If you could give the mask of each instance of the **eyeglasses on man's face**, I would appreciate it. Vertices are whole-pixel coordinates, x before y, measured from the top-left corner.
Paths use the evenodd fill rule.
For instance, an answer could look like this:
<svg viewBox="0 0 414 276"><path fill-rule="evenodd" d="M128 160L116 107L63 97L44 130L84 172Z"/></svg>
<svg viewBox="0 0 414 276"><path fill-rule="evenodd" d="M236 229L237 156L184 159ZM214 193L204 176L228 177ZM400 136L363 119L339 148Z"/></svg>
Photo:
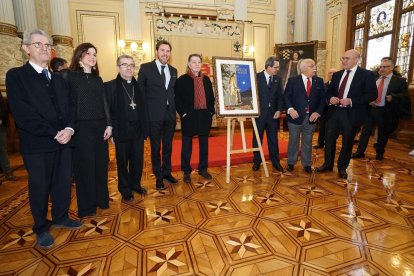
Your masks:
<svg viewBox="0 0 414 276"><path fill-rule="evenodd" d="M52 45L48 43L45 43L45 44L41 42L34 42L27 45L31 46L29 45L34 45L34 47L40 49L44 49L45 46L47 50L51 50L52 49Z"/></svg>
<svg viewBox="0 0 414 276"><path fill-rule="evenodd" d="M125 69L128 68L134 69L135 68L135 64L131 64L123 63L118 66L121 67Z"/></svg>

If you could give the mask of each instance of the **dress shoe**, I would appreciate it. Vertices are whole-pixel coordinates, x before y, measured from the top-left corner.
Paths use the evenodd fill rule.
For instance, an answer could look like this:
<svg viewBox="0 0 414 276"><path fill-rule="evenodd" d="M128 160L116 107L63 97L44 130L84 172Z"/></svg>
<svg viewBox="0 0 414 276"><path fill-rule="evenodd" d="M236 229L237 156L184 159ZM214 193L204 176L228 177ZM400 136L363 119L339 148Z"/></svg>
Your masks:
<svg viewBox="0 0 414 276"><path fill-rule="evenodd" d="M292 172L294 169L294 165L288 164L287 169L287 171Z"/></svg>
<svg viewBox="0 0 414 276"><path fill-rule="evenodd" d="M384 159L383 154L377 154L375 158L377 160L383 160Z"/></svg>
<svg viewBox="0 0 414 276"><path fill-rule="evenodd" d="M163 178L172 184L174 184L178 183L178 180L175 178L170 174L169 175L163 176Z"/></svg>
<svg viewBox="0 0 414 276"><path fill-rule="evenodd" d="M318 144L317 144L312 147L315 149L319 149L324 148L324 145Z"/></svg>
<svg viewBox="0 0 414 276"><path fill-rule="evenodd" d="M211 180L212 178L212 177L210 173L207 172L209 171L201 171L203 172L199 172L199 176L200 175L204 178L208 180Z"/></svg>
<svg viewBox="0 0 414 276"><path fill-rule="evenodd" d="M147 190L144 188L140 186L137 188L136 188L131 189L141 195L145 195L147 194Z"/></svg>
<svg viewBox="0 0 414 276"><path fill-rule="evenodd" d="M365 154L363 153L355 152L357 153L353 153L351 156L351 158L356 159L360 158L364 158L365 156Z"/></svg>
<svg viewBox="0 0 414 276"><path fill-rule="evenodd" d="M333 168L328 166L324 164L322 166L315 168L315 172L319 172L332 171L333 169Z"/></svg>
<svg viewBox="0 0 414 276"><path fill-rule="evenodd" d="M345 179L347 179L348 175L345 169L338 169L338 171L340 178Z"/></svg>
<svg viewBox="0 0 414 276"><path fill-rule="evenodd" d="M165 189L163 181L163 179L157 179L156 182L156 190L163 190Z"/></svg>
<svg viewBox="0 0 414 276"><path fill-rule="evenodd" d="M274 168L279 171L282 172L284 172L284 170L282 166L281 167L280 163L274 163L276 164L272 164L273 168Z"/></svg>
<svg viewBox="0 0 414 276"><path fill-rule="evenodd" d="M254 171L258 171L260 168L260 163L254 163L252 167L253 172Z"/></svg>
<svg viewBox="0 0 414 276"><path fill-rule="evenodd" d="M191 178L190 174L184 174L183 181L188 184L191 184Z"/></svg>
<svg viewBox="0 0 414 276"><path fill-rule="evenodd" d="M42 232L44 233L36 234L36 240L38 245L43 249L47 250L53 247L54 245L54 240L52 236L51 236L49 232Z"/></svg>
<svg viewBox="0 0 414 276"><path fill-rule="evenodd" d="M7 173L6 174L6 179L10 181L16 181L17 179L17 177L11 172Z"/></svg>
<svg viewBox="0 0 414 276"><path fill-rule="evenodd" d="M122 201L126 203L129 203L134 201L134 196L131 194L127 195L122 195Z"/></svg>
<svg viewBox="0 0 414 276"><path fill-rule="evenodd" d="M305 172L309 173L309 174L313 172L313 170L311 166L305 166L304 168Z"/></svg>

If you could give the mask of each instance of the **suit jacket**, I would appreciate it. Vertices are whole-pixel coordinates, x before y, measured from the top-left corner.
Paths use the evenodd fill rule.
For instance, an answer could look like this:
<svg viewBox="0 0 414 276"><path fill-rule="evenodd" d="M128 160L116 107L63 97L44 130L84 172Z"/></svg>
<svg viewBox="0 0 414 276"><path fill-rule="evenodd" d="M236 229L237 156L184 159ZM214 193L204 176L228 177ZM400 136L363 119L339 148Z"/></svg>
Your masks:
<svg viewBox="0 0 414 276"><path fill-rule="evenodd" d="M147 108L147 114L149 121L159 121L163 119L165 110L166 110L167 100L168 99L169 106L168 111L175 115L176 109L174 99L174 88L177 77L177 69L168 64L171 77L167 90L163 84L162 77L157 67L155 60L154 61L142 64L139 71L138 76L138 83L141 90L144 94L146 102Z"/></svg>
<svg viewBox="0 0 414 276"><path fill-rule="evenodd" d="M75 102L68 85L58 74L51 73L51 82L49 83L45 76L41 73L37 73L35 69L27 62L24 66L11 69L6 73L6 83L8 99L11 110L16 122L20 140L20 149L21 153L25 154L49 152L55 151L62 147L70 146L70 144L62 145L57 142L54 138L58 132L66 127L75 128Z"/></svg>
<svg viewBox="0 0 414 276"><path fill-rule="evenodd" d="M391 78L386 94L386 96L391 95L392 97L392 102L385 101L386 115L385 122L386 120L386 133L391 133L395 131L398 127L399 119L411 119L411 105L410 98L408 92L408 87L407 82L404 78L393 75Z"/></svg>
<svg viewBox="0 0 414 276"><path fill-rule="evenodd" d="M362 125L363 122L366 115L367 109L368 104L377 98L377 89L375 81L375 76L371 71L357 67L357 69L352 80L349 91L347 97L351 99L353 105L347 107L348 117L351 123L354 127L358 127ZM327 101L329 102L331 97L338 97L338 92L341 78L343 74L344 69L333 74L331 82L327 91ZM329 119L330 114L336 110L335 106L330 106L327 115Z"/></svg>
<svg viewBox="0 0 414 276"><path fill-rule="evenodd" d="M287 116L288 122L299 125L303 123L308 105L309 105L309 116L314 112L318 112L321 116L324 111L326 100L325 86L322 78L316 76L312 77L312 82L310 96L307 96L306 88L303 82L302 75L289 78L284 94L284 102L286 110L290 108L294 108L298 112L299 116L297 119L293 119L291 116Z"/></svg>
<svg viewBox="0 0 414 276"><path fill-rule="evenodd" d="M270 92L269 90L264 71L257 73L257 82L259 95L259 99L260 115L259 119L263 118L267 118L268 112L271 112L272 116L274 115L276 111L282 111L283 105L283 94L282 81L279 76L272 76L272 82L270 88ZM270 102L270 108L268 107Z"/></svg>
<svg viewBox="0 0 414 276"><path fill-rule="evenodd" d="M208 135L211 125L212 117L215 112L214 105L215 100L211 80L206 76L203 77L203 82L206 100L207 109L196 114L194 114L194 81L187 73L178 78L175 87L175 102L177 111L181 118L182 131L184 136L204 135ZM184 117L182 116L188 114Z"/></svg>
<svg viewBox="0 0 414 276"><path fill-rule="evenodd" d="M128 140L129 136L129 129L128 112L130 107L125 105L124 98L123 94L125 93L122 86L122 77L118 74L117 78L108 82L104 83L106 94L107 101L109 105L110 112L110 116L112 120L113 131L112 134L115 142L124 142ZM142 133L144 137L148 137L148 126L146 118L146 108L144 96L139 87L137 81L133 77L132 82L134 86L135 96L136 109L132 111L136 111L142 128Z"/></svg>

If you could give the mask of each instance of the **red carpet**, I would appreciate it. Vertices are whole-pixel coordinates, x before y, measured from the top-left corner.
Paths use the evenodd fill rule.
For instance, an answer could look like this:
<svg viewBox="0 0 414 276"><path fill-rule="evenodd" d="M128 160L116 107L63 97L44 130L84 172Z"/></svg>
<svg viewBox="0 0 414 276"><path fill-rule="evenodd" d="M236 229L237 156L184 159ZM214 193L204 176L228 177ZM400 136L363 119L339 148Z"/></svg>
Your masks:
<svg viewBox="0 0 414 276"><path fill-rule="evenodd" d="M226 153L227 141L226 143L227 136L225 135L219 136L209 137L209 167L213 167L224 166L226 163ZM181 139L176 139L173 141L172 164L172 170L177 171L181 170ZM252 162L253 154L251 151L250 153L231 154L231 165ZM199 158L199 149L198 138L193 138L193 148L191 162L191 166L193 169L197 169ZM281 159L287 156L287 150L288 142L279 139L279 150ZM238 149L242 149L241 133L237 133L233 142L233 150ZM253 133L246 133L246 144L247 148L252 148L252 137ZM264 148L265 159L268 161L269 157L266 136L264 138Z"/></svg>

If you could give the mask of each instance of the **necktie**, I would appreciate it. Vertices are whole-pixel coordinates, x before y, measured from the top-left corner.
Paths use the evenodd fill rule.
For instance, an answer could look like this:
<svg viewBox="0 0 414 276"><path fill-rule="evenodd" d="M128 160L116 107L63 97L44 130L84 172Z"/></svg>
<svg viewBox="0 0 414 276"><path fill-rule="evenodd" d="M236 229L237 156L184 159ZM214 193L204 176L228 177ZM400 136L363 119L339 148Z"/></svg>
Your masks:
<svg viewBox="0 0 414 276"><path fill-rule="evenodd" d="M349 72L350 74L351 70L348 70L346 71L347 73L342 82L338 91L338 98L342 99L344 94L347 81L349 77Z"/></svg>
<svg viewBox="0 0 414 276"><path fill-rule="evenodd" d="M272 76L269 76L268 85L267 84L269 91L271 88L272 80Z"/></svg>
<svg viewBox="0 0 414 276"><path fill-rule="evenodd" d="M381 76L381 80L377 88L378 92L378 96L376 100L375 101L375 102L377 105L381 103L383 90L384 88L385 78L387 78L383 76L382 78Z"/></svg>
<svg viewBox="0 0 414 276"><path fill-rule="evenodd" d="M311 88L311 79L309 78L307 78L307 85L306 90L308 98L310 96Z"/></svg>
<svg viewBox="0 0 414 276"><path fill-rule="evenodd" d="M42 72L45 76L50 83L50 81L52 79L50 79L48 70L46 68L42 70Z"/></svg>
<svg viewBox="0 0 414 276"><path fill-rule="evenodd" d="M161 74L164 86L166 85L166 78L165 71L164 71L166 66L165 65L161 65Z"/></svg>

